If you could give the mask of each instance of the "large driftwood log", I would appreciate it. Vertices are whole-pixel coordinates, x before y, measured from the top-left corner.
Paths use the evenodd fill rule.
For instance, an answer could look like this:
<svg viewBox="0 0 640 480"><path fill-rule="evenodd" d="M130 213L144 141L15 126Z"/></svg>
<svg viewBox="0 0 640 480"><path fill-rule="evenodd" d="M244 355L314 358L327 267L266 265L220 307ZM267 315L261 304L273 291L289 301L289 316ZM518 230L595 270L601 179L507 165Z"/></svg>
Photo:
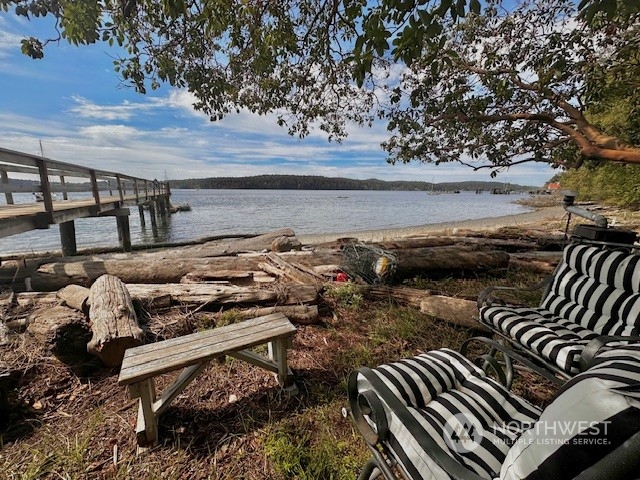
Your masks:
<svg viewBox="0 0 640 480"><path fill-rule="evenodd" d="M398 266L396 272L396 278L406 278L423 273L436 273L456 271L470 271L477 272L508 267L509 257L507 253L495 250L489 251L475 250L457 246L443 246L441 247L422 248L403 250L398 250L394 252L398 257Z"/></svg>
<svg viewBox="0 0 640 480"><path fill-rule="evenodd" d="M193 284L171 283L158 285L152 284L127 284L127 288L132 298L136 299L146 305L155 301L159 298L171 297L171 303L193 305L212 304L279 304L283 305L312 303L317 300L317 291L314 285L275 285L269 288L243 287L231 285L209 284Z"/></svg>
<svg viewBox="0 0 640 480"><path fill-rule="evenodd" d="M58 290L69 284L88 286L97 278L105 273L116 276L126 283L146 283L159 284L180 282L181 278L193 272L214 272L218 270L238 270L253 271L260 270L259 264L265 262L266 254L231 257L197 258L161 258L143 256L139 258L111 259L100 261L70 262L58 262L42 265L31 277L33 288L38 291L47 291ZM481 271L499 268L507 268L509 255L501 251L483 251L471 247L449 246L428 247L396 250L399 261L396 275L400 278L407 278L420 273L460 271ZM290 252L279 254L280 258L308 267L341 263L342 257L340 252L324 250L312 252Z"/></svg>
<svg viewBox="0 0 640 480"><path fill-rule="evenodd" d="M171 258L157 259L145 256L138 258L95 260L89 260L81 262L58 262L41 265L31 277L33 288L38 291L51 291L58 290L69 284L88 286L101 275L108 274L116 276L126 283L177 283L186 275L192 272L213 272L217 270L235 270L256 271L261 269L257 265L264 260L265 254L231 257L197 258ZM340 263L340 254L335 252L289 252L281 254L285 258L293 257L299 263L310 266Z"/></svg>
<svg viewBox="0 0 640 480"><path fill-rule="evenodd" d="M478 309L475 301L437 295L425 297L420 304L420 309L422 312L449 323L481 331L490 334L490 330L478 321Z"/></svg>
<svg viewBox="0 0 640 480"><path fill-rule="evenodd" d="M59 305L54 307L38 309L27 318L27 331L31 334L59 359L68 364L77 364L87 359L87 344L91 338L91 333L88 323L84 314L74 309Z"/></svg>
<svg viewBox="0 0 640 480"><path fill-rule="evenodd" d="M129 292L123 282L116 277L109 275L103 275L96 280L90 289L89 300L89 313L90 325L93 335L86 348L89 352L100 357L106 366L115 367L121 365L125 350L142 344L144 336L143 332L139 325Z"/></svg>

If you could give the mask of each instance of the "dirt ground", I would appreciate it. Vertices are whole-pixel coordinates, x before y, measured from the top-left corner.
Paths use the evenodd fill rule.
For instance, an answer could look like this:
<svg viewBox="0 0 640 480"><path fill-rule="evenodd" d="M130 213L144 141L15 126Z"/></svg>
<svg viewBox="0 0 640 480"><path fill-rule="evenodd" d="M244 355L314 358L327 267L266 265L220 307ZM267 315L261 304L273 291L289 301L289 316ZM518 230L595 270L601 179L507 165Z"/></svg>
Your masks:
<svg viewBox="0 0 640 480"><path fill-rule="evenodd" d="M440 322L413 309L388 302L369 302L354 295L349 302L327 294L320 306L321 322L315 325L299 325L288 357L300 394L288 397L279 387L271 374L233 358L212 363L173 403L160 420L160 445L141 455L136 454L135 428L138 403L129 399L126 389L117 385L118 371L89 361L69 367L46 352L27 334L23 334L9 346L0 347L0 362L11 366L12 376L4 391L6 402L0 406L0 479L60 478L265 479L276 478L354 478L368 456L363 440L339 411L346 403L345 381L350 371L364 364L373 365L439 347L457 348L472 332ZM155 313L146 320L179 326L189 332L210 321L211 312L175 308ZM545 405L555 389L534 376L521 376L515 389L535 404ZM617 217L619 223L638 228L638 218L621 211L604 210L605 215ZM496 279L472 279L468 297ZM561 232L564 219L554 222L545 221L536 227ZM158 389L168 385L176 375L166 374L158 380ZM435 282L429 288L440 288L439 293L447 294L450 283ZM25 312L4 311L5 320Z"/></svg>

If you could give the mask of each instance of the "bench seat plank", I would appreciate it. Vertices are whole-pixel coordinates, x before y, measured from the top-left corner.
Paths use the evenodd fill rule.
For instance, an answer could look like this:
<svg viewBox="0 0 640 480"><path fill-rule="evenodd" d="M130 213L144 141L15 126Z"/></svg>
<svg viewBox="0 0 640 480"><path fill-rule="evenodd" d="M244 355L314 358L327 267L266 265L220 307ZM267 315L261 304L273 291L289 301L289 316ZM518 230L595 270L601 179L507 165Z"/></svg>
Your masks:
<svg viewBox="0 0 640 480"><path fill-rule="evenodd" d="M292 336L297 331L284 314L280 313L273 314L210 330L196 333L126 350L118 382L121 385L127 385L160 375L180 368L185 367L223 355L262 344L268 341Z"/></svg>

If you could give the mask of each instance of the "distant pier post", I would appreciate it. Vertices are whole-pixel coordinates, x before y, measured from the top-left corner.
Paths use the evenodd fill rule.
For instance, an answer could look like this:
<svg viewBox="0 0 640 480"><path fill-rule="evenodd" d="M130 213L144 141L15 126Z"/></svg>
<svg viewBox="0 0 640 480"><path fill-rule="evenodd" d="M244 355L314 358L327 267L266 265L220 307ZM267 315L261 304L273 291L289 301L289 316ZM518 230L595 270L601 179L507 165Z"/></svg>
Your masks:
<svg viewBox="0 0 640 480"><path fill-rule="evenodd" d="M70 221L59 223L60 238L61 238L62 255L66 257L68 256L72 256L77 254L77 247L75 229L75 225L73 220Z"/></svg>

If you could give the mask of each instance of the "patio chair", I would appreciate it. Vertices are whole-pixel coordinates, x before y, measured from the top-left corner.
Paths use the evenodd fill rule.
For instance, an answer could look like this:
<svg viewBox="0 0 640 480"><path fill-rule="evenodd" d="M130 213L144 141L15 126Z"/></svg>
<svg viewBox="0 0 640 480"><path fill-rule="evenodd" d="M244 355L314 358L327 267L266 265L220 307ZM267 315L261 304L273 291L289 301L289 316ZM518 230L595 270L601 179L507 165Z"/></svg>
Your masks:
<svg viewBox="0 0 640 480"><path fill-rule="evenodd" d="M493 295L498 291L518 290L512 287L488 287L478 297L479 321L490 328L500 340L513 350L512 356L556 383L562 383L583 370L595 352L605 344L616 345L624 344L624 340L635 339L640 335L640 255L631 252L630 248L608 248L604 246L579 243L572 243L565 247L562 259L552 276L538 287L544 288L539 306L533 308L509 305Z"/></svg>
<svg viewBox="0 0 640 480"><path fill-rule="evenodd" d="M543 411L508 390L459 353L448 349L441 349L373 368L361 368L350 375L348 388L351 416L373 455L361 472L359 479L478 479L611 479L636 478L640 470L640 345L598 352L590 369L565 384Z"/></svg>

